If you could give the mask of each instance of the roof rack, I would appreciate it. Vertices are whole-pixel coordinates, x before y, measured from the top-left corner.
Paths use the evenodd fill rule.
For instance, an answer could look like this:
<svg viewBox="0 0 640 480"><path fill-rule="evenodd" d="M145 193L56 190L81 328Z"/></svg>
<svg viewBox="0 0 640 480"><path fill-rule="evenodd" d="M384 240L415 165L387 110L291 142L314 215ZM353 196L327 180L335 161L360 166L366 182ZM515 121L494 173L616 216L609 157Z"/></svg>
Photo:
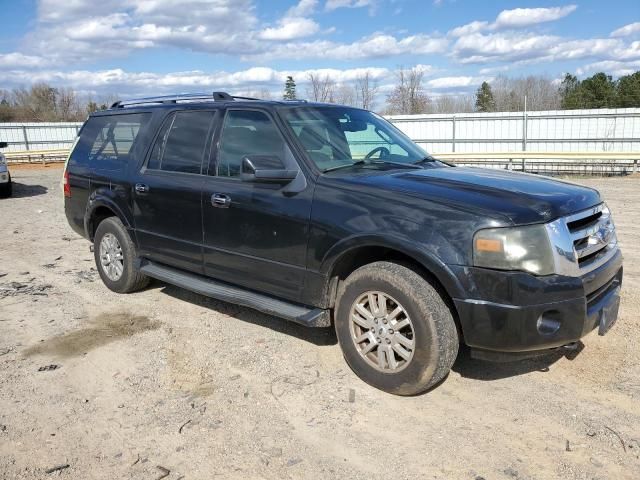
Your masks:
<svg viewBox="0 0 640 480"><path fill-rule="evenodd" d="M110 108L122 108L129 106L151 104L167 104L200 100L211 101L223 101L246 100L257 101L257 98L237 96L232 96L225 92L213 92L209 94L205 93L182 94L150 97L118 101L113 103Z"/></svg>

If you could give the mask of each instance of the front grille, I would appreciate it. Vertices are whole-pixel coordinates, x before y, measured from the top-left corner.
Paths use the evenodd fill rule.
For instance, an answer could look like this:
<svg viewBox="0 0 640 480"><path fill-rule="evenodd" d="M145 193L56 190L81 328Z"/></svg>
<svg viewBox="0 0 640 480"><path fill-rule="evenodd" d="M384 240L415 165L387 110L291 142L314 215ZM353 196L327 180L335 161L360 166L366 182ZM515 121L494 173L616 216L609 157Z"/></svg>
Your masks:
<svg viewBox="0 0 640 480"><path fill-rule="evenodd" d="M609 210L603 203L594 208L566 217L565 222L571 238L576 261L580 270L596 267L607 259L612 249L618 248L614 225Z"/></svg>

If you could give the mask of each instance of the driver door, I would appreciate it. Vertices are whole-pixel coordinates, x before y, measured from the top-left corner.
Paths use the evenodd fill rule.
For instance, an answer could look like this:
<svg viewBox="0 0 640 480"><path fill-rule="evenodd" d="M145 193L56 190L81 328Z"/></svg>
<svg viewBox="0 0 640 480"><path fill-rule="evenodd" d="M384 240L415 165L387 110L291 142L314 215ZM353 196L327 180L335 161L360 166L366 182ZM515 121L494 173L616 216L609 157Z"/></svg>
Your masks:
<svg viewBox="0 0 640 480"><path fill-rule="evenodd" d="M300 297L304 280L309 223L313 190L303 182L304 188L293 192L282 184L244 182L240 177L242 160L245 156L262 155L277 157L290 169L300 169L275 119L266 110L233 108L226 111L219 140L209 167L209 176L205 178L203 190L204 268L207 275L240 286L298 301Z"/></svg>

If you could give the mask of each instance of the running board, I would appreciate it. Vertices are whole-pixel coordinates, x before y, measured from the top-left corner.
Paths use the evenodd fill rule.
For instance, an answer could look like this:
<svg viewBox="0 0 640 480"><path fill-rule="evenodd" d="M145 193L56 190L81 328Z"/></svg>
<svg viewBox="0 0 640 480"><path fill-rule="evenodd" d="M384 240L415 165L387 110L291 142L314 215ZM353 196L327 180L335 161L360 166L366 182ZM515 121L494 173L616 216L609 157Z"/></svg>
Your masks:
<svg viewBox="0 0 640 480"><path fill-rule="evenodd" d="M224 283L199 275L182 271L174 268L145 260L141 260L139 269L141 273L164 282L213 298L255 309L264 313L276 316L309 327L330 327L330 317L329 310L317 308L311 308L281 300L262 294Z"/></svg>

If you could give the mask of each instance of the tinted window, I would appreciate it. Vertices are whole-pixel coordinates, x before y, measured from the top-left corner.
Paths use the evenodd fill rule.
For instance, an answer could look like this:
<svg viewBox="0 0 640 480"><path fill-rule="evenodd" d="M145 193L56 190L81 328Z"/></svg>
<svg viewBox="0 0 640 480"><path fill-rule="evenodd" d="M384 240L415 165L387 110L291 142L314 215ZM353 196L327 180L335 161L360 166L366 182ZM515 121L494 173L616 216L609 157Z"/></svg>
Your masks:
<svg viewBox="0 0 640 480"><path fill-rule="evenodd" d="M284 159L286 145L276 126L265 113L258 111L247 111L231 110L226 115L223 127L218 155L217 170L217 175L233 177L239 176L242 159L248 155L266 155Z"/></svg>
<svg viewBox="0 0 640 480"><path fill-rule="evenodd" d="M146 168L186 173L201 173L201 165L212 119L215 112L204 112L194 111L192 112L178 112L173 114L165 121L157 138Z"/></svg>
<svg viewBox="0 0 640 480"><path fill-rule="evenodd" d="M81 137L76 148L73 153L72 161L84 164L87 160L98 168L111 169L119 169L124 167L128 160L134 143L140 131L146 124L149 118L149 114L124 114L122 115L100 116L89 118L82 130Z"/></svg>

